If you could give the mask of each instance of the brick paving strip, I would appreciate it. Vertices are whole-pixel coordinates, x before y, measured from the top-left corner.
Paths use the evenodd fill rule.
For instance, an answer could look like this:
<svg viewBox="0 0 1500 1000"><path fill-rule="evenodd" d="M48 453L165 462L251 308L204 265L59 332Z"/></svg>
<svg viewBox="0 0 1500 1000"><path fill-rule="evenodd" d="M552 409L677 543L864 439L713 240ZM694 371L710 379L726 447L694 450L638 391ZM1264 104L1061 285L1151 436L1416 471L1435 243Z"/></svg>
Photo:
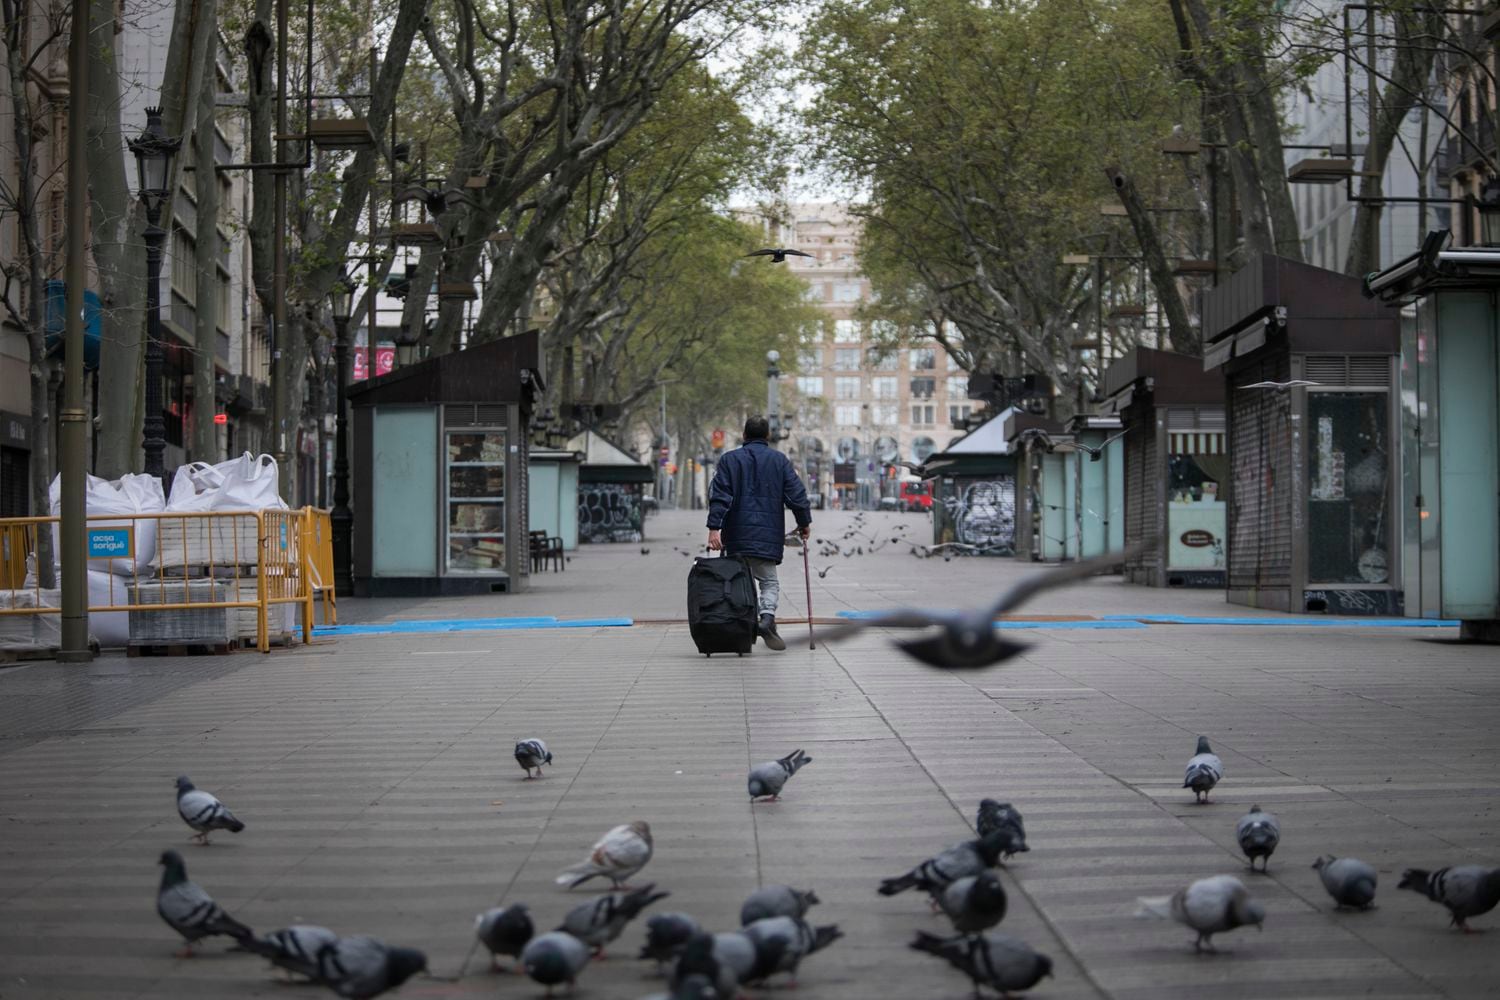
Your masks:
<svg viewBox="0 0 1500 1000"><path fill-rule="evenodd" d="M849 936L804 965L799 996L957 999L971 994L962 976L905 947L915 929L943 929L916 894L879 898L875 884L966 834L979 797L1010 799L1024 812L1033 849L1004 874L1012 905L1003 926L1054 957L1057 975L1035 997L1494 996L1496 915L1477 919L1484 936L1450 932L1444 910L1394 886L1403 867L1500 860L1496 826L1499 685L1493 648L1450 645L1410 630L1217 627L1026 632L1033 651L1007 667L957 678L911 665L873 631L835 647L703 660L680 625L624 628L356 637L275 654L161 661L106 659L84 669L37 664L0 673L0 997L288 997L259 960L208 942L197 959L172 959L177 942L153 912L159 850L181 849L193 876L236 916L264 931L301 920L426 948L437 973L455 973L471 951L473 914L501 899L527 901L544 929L590 891L559 892L550 880L610 825L640 816L652 822L659 854L641 876L674 892L657 907L687 910L715 929L733 926L742 896L764 881L817 888L814 923L837 922ZM1131 917L1137 895L1164 895L1197 876L1236 872L1269 909L1265 931L1225 934L1219 956L1194 956L1185 928ZM1000 584L1025 568L990 560L899 561L848 566L844 607L937 602L957 573ZM1334 915L1309 863L1322 852L1359 855L1380 869L1378 910ZM249 826L197 849L172 809L172 778L181 771L223 798ZM583 975L580 997L629 1000L662 988L634 958L642 933L634 927ZM1248 876L1233 844L1233 822L1255 801L1281 816L1285 837L1267 876ZM1198 613L1199 596L1086 587L1076 613ZM742 782L748 765L798 747L815 757L776 804L748 805ZM476 955L460 983L415 979L399 996L540 996L532 982L485 973ZM1207 807L1176 786L1199 731L1211 737L1228 773ZM607 606L575 575L581 595L547 614L671 613L650 587L633 607ZM542 781L526 782L508 752L515 738L542 735L557 757ZM460 617L463 610L431 603L361 610ZM484 615L531 613L499 599ZM894 568L909 591L885 590Z"/></svg>

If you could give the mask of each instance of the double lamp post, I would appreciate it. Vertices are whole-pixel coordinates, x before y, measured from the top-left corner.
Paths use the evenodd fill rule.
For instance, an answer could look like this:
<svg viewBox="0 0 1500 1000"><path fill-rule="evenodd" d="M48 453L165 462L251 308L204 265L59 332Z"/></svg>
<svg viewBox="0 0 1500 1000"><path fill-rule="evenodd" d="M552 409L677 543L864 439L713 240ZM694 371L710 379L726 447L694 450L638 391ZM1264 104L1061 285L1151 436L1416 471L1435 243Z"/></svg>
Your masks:
<svg viewBox="0 0 1500 1000"><path fill-rule="evenodd" d="M127 144L136 159L139 195L146 212L147 225L143 232L147 250L147 274L145 368L145 403L142 430L145 472L159 479L164 478L165 423L163 418L162 375L164 356L162 343L160 286L164 243L168 232L160 226L162 210L171 195L172 163L182 139L166 136L159 107L147 107L147 124L141 136Z"/></svg>

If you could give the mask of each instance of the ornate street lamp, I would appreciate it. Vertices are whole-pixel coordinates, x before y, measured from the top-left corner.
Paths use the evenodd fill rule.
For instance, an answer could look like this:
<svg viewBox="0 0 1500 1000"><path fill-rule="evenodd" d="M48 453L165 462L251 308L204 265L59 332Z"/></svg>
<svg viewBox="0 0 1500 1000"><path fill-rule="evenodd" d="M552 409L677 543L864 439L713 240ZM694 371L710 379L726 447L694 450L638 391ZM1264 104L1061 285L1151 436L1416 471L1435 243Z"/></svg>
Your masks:
<svg viewBox="0 0 1500 1000"><path fill-rule="evenodd" d="M1483 186L1476 206L1479 216L1480 244L1489 247L1500 247L1500 179L1490 178Z"/></svg>
<svg viewBox="0 0 1500 1000"><path fill-rule="evenodd" d="M145 348L145 406L142 433L146 473L161 478L165 476L164 459L165 441L161 384L163 361L160 314L160 280L166 231L159 226L162 208L171 195L172 161L181 144L181 139L168 137L162 124L160 107L147 107L147 125L140 137L127 143L136 158L138 173L138 194L145 207L148 225L142 233L147 245L147 340Z"/></svg>
<svg viewBox="0 0 1500 1000"><path fill-rule="evenodd" d="M397 367L405 367L416 361L420 335L407 324L402 324L394 336Z"/></svg>
<svg viewBox="0 0 1500 1000"><path fill-rule="evenodd" d="M345 275L341 275L329 292L332 315L336 330L335 359L337 370L334 482L333 506L330 515L333 536L334 582L336 596L352 595L353 590L352 563L352 532L353 516L350 507L347 400L347 392L350 379L348 329L353 309L355 289L354 283Z"/></svg>

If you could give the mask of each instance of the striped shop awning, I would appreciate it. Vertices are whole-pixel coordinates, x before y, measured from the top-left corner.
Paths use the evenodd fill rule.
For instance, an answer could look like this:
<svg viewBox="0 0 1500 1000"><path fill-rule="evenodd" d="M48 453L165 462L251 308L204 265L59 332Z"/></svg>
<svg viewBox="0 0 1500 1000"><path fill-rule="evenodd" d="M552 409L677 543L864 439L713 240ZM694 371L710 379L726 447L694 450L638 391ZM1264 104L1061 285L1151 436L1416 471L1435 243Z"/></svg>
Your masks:
<svg viewBox="0 0 1500 1000"><path fill-rule="evenodd" d="M1222 431L1202 431L1200 432L1170 432L1169 437L1169 454L1226 454L1225 435Z"/></svg>

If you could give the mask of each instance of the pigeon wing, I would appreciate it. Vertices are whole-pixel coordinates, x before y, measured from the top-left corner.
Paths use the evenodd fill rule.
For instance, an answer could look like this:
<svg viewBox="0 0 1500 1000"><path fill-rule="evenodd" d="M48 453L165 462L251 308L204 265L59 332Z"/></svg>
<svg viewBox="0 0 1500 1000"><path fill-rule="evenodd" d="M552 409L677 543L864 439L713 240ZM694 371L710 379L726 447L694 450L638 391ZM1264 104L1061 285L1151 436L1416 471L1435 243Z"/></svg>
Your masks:
<svg viewBox="0 0 1500 1000"><path fill-rule="evenodd" d="M897 609L867 618L853 619L832 628L820 630L817 635L819 641L827 642L841 640L870 627L904 628L920 628L943 624L943 620L930 612L914 609Z"/></svg>
<svg viewBox="0 0 1500 1000"><path fill-rule="evenodd" d="M1015 609L1042 591L1065 585L1096 574L1135 557L1155 542L1152 538L1132 544L1119 551L1032 574L1009 590L991 607L990 617L995 618L1006 612Z"/></svg>

